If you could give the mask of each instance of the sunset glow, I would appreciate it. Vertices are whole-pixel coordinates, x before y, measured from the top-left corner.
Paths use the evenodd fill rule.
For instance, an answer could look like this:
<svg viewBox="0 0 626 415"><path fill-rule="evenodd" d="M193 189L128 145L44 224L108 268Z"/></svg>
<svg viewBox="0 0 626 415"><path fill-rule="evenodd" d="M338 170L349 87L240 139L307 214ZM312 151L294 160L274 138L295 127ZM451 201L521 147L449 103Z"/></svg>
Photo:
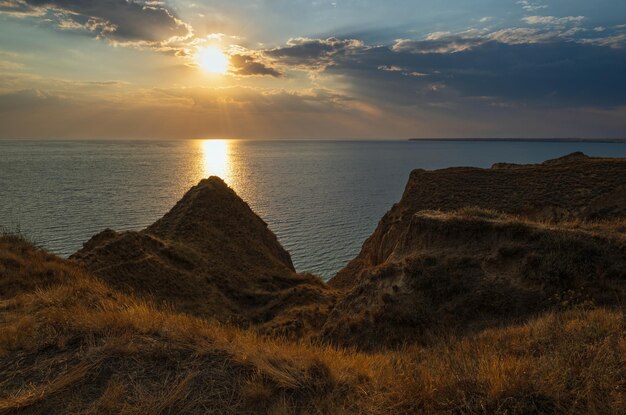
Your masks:
<svg viewBox="0 0 626 415"><path fill-rule="evenodd" d="M525 138L622 138L626 128L626 2L617 0L577 1L524 0L514 1L479 0L469 3L463 0L331 1L219 0L171 1L123 0L116 1L0 0L0 138L151 138L228 137L246 139L436 138L440 137Z"/></svg>

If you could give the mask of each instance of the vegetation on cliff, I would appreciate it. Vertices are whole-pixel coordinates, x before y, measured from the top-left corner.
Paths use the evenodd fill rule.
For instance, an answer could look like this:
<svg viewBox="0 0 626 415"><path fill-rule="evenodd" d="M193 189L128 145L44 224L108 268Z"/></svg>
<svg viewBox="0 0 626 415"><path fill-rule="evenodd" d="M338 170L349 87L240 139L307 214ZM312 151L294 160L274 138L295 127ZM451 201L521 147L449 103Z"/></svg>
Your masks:
<svg viewBox="0 0 626 415"><path fill-rule="evenodd" d="M626 180L626 160L593 159L577 154L535 166L496 165L491 169L450 169L432 172L414 171L402 199L382 220L358 257L328 285L313 276L295 273L288 254L262 220L218 178L207 179L194 188L163 218L141 232L102 231L68 261L49 253L16 235L0 235L0 413L243 414L371 414L432 413L461 414L626 413L626 336L623 307L626 282L626 204L619 189Z"/></svg>
<svg viewBox="0 0 626 415"><path fill-rule="evenodd" d="M394 249L400 237L412 220L414 214L424 210L452 211L465 208L480 208L519 216L540 222L557 223L565 221L586 221L613 220L626 217L626 159L588 157L581 153L574 153L567 156L535 165L496 164L489 169L460 167L429 171L420 169L412 171L401 200L384 215L375 231L364 244L359 255L353 260L330 281L331 286L346 289L353 287L360 279L361 273L384 262Z"/></svg>
<svg viewBox="0 0 626 415"><path fill-rule="evenodd" d="M369 269L361 275L361 280L337 302L323 328L323 338L334 343L362 348L388 348L408 342L427 343L444 332L467 334L491 327L523 321L548 311L556 311L573 307L618 307L626 301L626 237L623 220L587 224L582 222L551 224L475 208L468 208L456 211L421 211L413 215L384 262Z"/></svg>

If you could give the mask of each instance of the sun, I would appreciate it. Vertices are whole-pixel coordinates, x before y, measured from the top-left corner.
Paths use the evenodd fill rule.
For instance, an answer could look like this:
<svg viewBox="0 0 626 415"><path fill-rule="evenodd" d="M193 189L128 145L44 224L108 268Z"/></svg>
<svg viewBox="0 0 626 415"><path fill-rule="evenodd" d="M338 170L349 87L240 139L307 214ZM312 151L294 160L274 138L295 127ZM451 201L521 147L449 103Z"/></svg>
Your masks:
<svg viewBox="0 0 626 415"><path fill-rule="evenodd" d="M196 56L196 58L200 67L207 72L217 74L224 74L227 72L229 65L229 57L218 48L216 47L208 47L199 50Z"/></svg>

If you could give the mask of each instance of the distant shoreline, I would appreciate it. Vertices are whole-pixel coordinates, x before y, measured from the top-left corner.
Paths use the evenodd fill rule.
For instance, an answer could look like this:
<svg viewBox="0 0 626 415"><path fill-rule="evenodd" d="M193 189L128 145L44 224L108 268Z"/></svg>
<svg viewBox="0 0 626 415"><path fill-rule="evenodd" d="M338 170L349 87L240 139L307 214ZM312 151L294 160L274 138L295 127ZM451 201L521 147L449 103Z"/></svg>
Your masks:
<svg viewBox="0 0 626 415"><path fill-rule="evenodd" d="M626 144L626 138L600 138L596 139L590 138L540 138L536 139L530 138L401 138L312 138L229 138L219 139L209 138L205 139L201 138L14 138L0 137L0 143L7 142L46 142L50 143L55 142L108 142L112 143L121 142L165 142L188 141L196 140L203 141L211 140L230 141L285 142L283 143L296 142L399 142L414 141L437 142L507 142L512 143L516 142L525 143L573 143Z"/></svg>
<svg viewBox="0 0 626 415"><path fill-rule="evenodd" d="M420 141L443 142L522 142L560 143L619 143L626 144L626 138L604 139L571 138L541 138L537 139L513 138L509 139L503 138L423 138L425 139L417 138L411 138L407 141Z"/></svg>

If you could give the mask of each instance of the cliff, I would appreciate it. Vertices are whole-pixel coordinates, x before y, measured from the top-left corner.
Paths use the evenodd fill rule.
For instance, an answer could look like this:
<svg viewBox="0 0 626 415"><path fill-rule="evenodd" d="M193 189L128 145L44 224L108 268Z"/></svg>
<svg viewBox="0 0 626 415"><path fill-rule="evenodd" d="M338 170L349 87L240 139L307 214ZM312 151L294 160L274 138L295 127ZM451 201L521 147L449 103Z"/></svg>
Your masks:
<svg viewBox="0 0 626 415"><path fill-rule="evenodd" d="M603 306L617 307L624 303L626 291L626 236L624 222L626 215L626 159L589 158L579 152L536 165L496 164L489 169L455 168L434 171L416 170L412 172L401 200L383 217L373 235L365 242L359 255L334 277L328 284L345 292L330 314L322 330L321 338L334 343L369 349L400 346L408 342L426 343L443 332L464 335L490 327L522 321L544 312L561 308Z"/></svg>
<svg viewBox="0 0 626 415"><path fill-rule="evenodd" d="M384 263L394 250L416 212L428 210L452 211L469 207L475 207L521 216L533 220L558 223L563 221L612 219L626 216L626 159L592 158L580 153L574 153L567 156L535 165L496 164L489 169L459 167L432 171L414 170L411 174L400 202L394 205L390 211L384 215L375 231L365 242L359 255L353 260L330 281L331 286L348 290L360 281L362 273L368 269Z"/></svg>

